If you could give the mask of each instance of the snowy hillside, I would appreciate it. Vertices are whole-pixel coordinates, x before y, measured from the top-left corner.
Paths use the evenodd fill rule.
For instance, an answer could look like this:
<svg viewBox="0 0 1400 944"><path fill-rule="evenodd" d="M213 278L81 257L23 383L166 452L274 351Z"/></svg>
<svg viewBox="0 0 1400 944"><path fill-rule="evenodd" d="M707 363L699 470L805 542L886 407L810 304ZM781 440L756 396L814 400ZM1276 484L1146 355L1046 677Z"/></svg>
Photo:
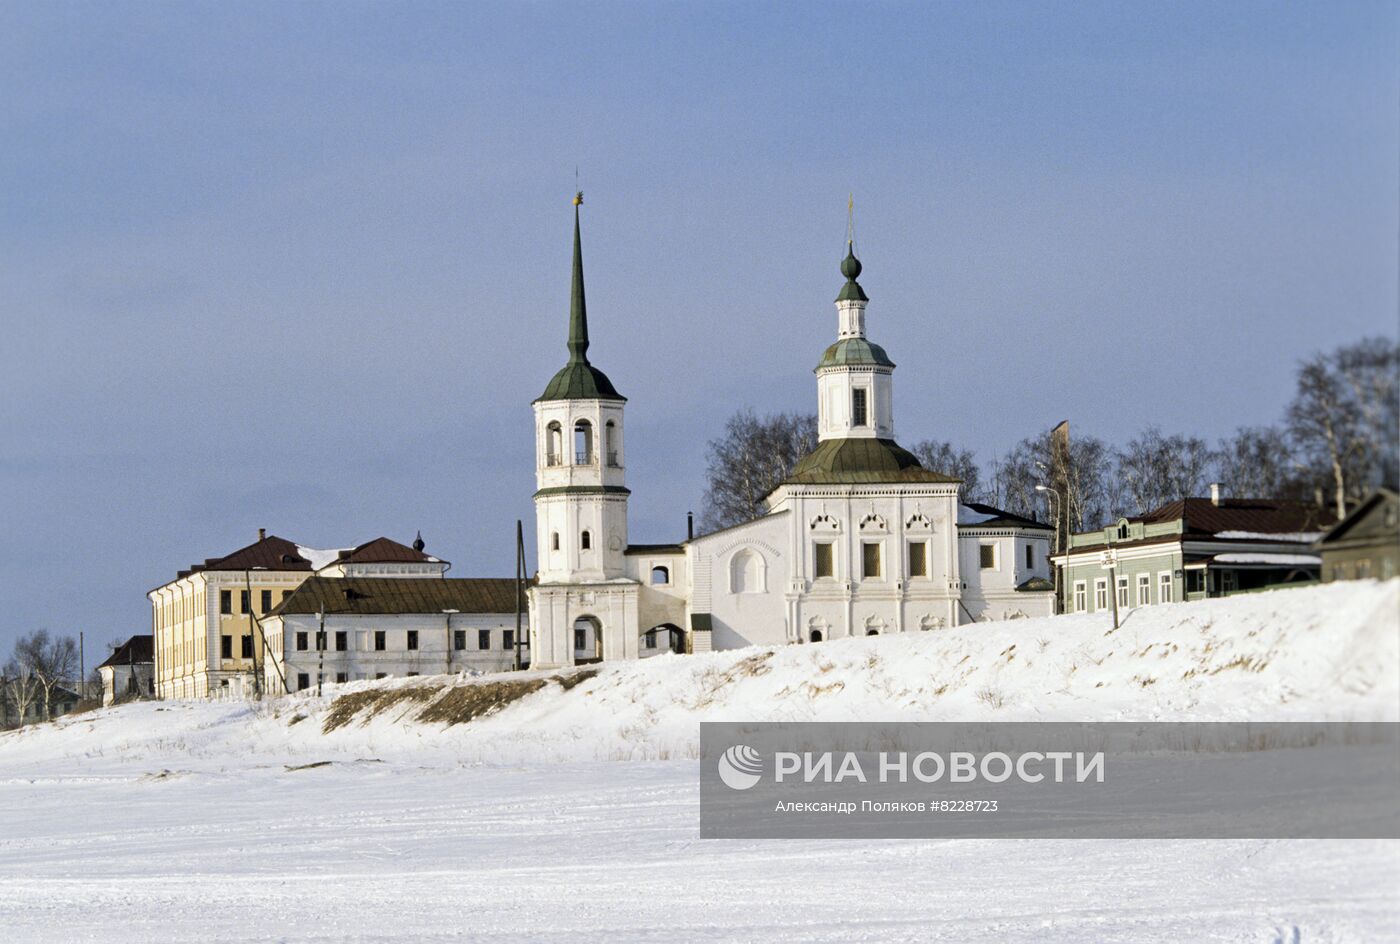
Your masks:
<svg viewBox="0 0 1400 944"><path fill-rule="evenodd" d="M572 672L402 679L328 686L324 698L298 694L262 703L142 704L81 716L48 728L0 736L0 767L11 771L63 757L82 766L116 758L164 763L256 755L270 760L360 756L490 762L658 760L696 756L700 720L1396 720L1400 706L1400 581L1339 584L1140 609L1127 614L1116 633L1104 614L971 625L935 632L835 640L819 644L657 658Z"/></svg>

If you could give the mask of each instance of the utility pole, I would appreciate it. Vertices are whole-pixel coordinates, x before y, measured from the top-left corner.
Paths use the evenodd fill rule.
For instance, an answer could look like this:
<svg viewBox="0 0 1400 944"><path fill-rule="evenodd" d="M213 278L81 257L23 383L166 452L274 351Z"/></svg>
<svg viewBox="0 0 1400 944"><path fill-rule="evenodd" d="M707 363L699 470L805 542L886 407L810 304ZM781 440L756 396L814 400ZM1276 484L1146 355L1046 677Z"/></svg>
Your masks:
<svg viewBox="0 0 1400 944"><path fill-rule="evenodd" d="M322 695L324 674L324 658L326 642L325 626L324 621L325 617L324 604L318 610L318 632L317 636L318 658L318 668L317 691L318 698ZM286 649L284 641L284 654Z"/></svg>
<svg viewBox="0 0 1400 944"><path fill-rule="evenodd" d="M79 690L81 694L81 700L87 700L88 694L85 671L85 659L84 632L80 630L79 636L80 662Z"/></svg>
<svg viewBox="0 0 1400 944"><path fill-rule="evenodd" d="M1116 553L1111 546L1108 550L1103 552L1102 565L1109 570L1109 591L1111 595L1113 620L1113 629L1117 630L1119 626L1118 593L1116 577Z"/></svg>
<svg viewBox="0 0 1400 944"><path fill-rule="evenodd" d="M514 644L515 652L514 668L518 671L523 668L522 651L522 603L525 559L524 561L523 522L518 518L516 532L516 576L515 591L516 595L515 604L516 614Z"/></svg>

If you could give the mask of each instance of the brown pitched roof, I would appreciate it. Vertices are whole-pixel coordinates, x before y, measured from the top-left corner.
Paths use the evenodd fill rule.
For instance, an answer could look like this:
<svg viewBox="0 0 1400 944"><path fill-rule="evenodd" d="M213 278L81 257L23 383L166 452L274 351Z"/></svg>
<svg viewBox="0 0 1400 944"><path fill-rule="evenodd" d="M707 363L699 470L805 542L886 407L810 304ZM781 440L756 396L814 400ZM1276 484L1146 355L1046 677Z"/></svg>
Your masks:
<svg viewBox="0 0 1400 944"><path fill-rule="evenodd" d="M305 581L272 611L272 615L303 615L320 613L345 615L439 614L448 609L463 613L515 613L515 578L486 578L312 577ZM525 599L522 594L521 605L525 609Z"/></svg>
<svg viewBox="0 0 1400 944"><path fill-rule="evenodd" d="M437 562L437 558L382 536L349 550L342 550L337 558L337 562L346 563L406 563Z"/></svg>
<svg viewBox="0 0 1400 944"><path fill-rule="evenodd" d="M201 564L194 564L188 569L179 573L179 577L202 571L263 569L281 571L307 571L311 569L311 563L300 555L297 545L279 537L271 535L220 558L207 559Z"/></svg>
<svg viewBox="0 0 1400 944"><path fill-rule="evenodd" d="M1330 512L1302 502L1273 499L1224 498L1218 506L1207 498L1188 498L1166 504L1134 521L1159 522L1184 519L1186 535L1213 534L1230 531L1278 534L1326 530L1336 519Z"/></svg>
<svg viewBox="0 0 1400 944"><path fill-rule="evenodd" d="M153 635L135 635L116 648L110 657L100 664L97 668L119 666L153 662Z"/></svg>

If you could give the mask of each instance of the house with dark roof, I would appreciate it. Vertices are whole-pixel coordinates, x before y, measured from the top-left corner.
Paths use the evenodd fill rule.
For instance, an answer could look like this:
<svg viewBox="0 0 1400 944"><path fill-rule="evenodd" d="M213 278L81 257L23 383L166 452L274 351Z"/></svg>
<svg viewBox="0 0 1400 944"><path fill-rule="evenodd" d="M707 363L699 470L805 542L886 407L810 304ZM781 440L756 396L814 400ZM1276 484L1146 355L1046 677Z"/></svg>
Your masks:
<svg viewBox="0 0 1400 944"><path fill-rule="evenodd" d="M431 580L390 576L317 576L307 579L263 621L271 655L264 665L263 688L269 693L294 692L357 680L476 671L501 671L530 664L527 630L528 600L513 578L444 578Z"/></svg>
<svg viewBox="0 0 1400 944"><path fill-rule="evenodd" d="M1318 541L1316 549L1321 558L1321 577L1324 582L1339 580L1376 578L1389 579L1400 573L1400 497L1394 489L1380 488L1360 503Z"/></svg>
<svg viewBox="0 0 1400 944"><path fill-rule="evenodd" d="M1175 500L1139 517L1124 517L1102 529L1072 535L1066 552L1054 557L1061 570L1065 612L1095 612L1113 608L1115 594L1118 609L1229 595L1283 585L1317 581L1321 560L1313 545L1336 520L1325 510L1306 503L1280 499L1223 497L1219 486L1212 486L1212 497Z"/></svg>
<svg viewBox="0 0 1400 944"><path fill-rule="evenodd" d="M104 707L125 700L154 697L153 672L154 667L153 646L153 635L134 635L115 648L111 655L97 667L102 686L102 703Z"/></svg>
<svg viewBox="0 0 1400 944"><path fill-rule="evenodd" d="M147 593L152 606L152 650L154 690L158 698L194 698L249 694L260 689L265 665L274 657L263 629L264 620L305 581L318 574L333 577L391 577L405 579L441 579L451 564L427 554L420 534L410 546L382 537L348 548L318 549L258 530L257 541L217 558L209 558L178 571L175 578Z"/></svg>
<svg viewBox="0 0 1400 944"><path fill-rule="evenodd" d="M1054 610L1048 555L1052 527L994 509L961 504L959 479L923 465L894 436L893 358L867 335L867 296L853 239L839 268L844 280L836 298L837 334L815 364L819 441L764 501L764 513L753 520L673 544L629 543L625 421L626 399L590 357L579 220L580 195L575 201L572 285L565 363L535 401L537 583L530 588L531 653L536 667L551 667L601 659L634 659L656 652L813 643L840 637L931 630L982 620L1048 615Z"/></svg>

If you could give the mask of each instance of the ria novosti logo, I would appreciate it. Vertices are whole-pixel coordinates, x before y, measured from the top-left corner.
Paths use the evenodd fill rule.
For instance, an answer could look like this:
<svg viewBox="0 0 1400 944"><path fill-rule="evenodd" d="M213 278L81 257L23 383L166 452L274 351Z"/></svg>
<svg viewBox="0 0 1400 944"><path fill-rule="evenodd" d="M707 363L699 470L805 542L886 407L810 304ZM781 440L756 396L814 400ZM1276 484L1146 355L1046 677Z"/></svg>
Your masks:
<svg viewBox="0 0 1400 944"><path fill-rule="evenodd" d="M762 756L757 750L746 745L736 745L727 749L720 758L717 765L720 778L725 785L735 790L746 790L756 785L761 778L763 769Z"/></svg>

